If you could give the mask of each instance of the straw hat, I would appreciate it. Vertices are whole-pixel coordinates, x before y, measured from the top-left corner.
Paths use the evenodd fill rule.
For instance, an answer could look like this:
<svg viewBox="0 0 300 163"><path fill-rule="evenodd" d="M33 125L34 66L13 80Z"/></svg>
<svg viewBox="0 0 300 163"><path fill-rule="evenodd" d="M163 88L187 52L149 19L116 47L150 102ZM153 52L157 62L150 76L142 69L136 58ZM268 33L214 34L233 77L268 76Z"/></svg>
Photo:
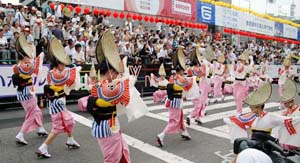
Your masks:
<svg viewBox="0 0 300 163"><path fill-rule="evenodd" d="M122 72L122 69L120 65L121 61L119 53L117 44L115 42L114 37L110 31L106 31L98 41L97 43L96 50L96 56L98 63L102 63L102 61L106 59L111 66L119 73Z"/></svg>
<svg viewBox="0 0 300 163"><path fill-rule="evenodd" d="M288 78L287 78L283 86L283 90L280 97L280 101L282 102L286 102L291 101L295 97L297 92L297 88L294 81Z"/></svg>
<svg viewBox="0 0 300 163"><path fill-rule="evenodd" d="M192 51L191 57L191 61L197 60L199 64L200 62L201 64L201 62L203 59L204 58L200 55L199 46L195 46L197 47Z"/></svg>
<svg viewBox="0 0 300 163"><path fill-rule="evenodd" d="M50 40L49 51L49 55L53 57L52 59L57 62L57 61L63 64L67 65L71 64L71 62L70 58L65 52L64 48L59 40L55 37L54 37Z"/></svg>
<svg viewBox="0 0 300 163"><path fill-rule="evenodd" d="M15 45L17 53L21 55L25 55L29 57L29 58L33 58L33 55L32 50L25 37L22 33L21 33L17 39Z"/></svg>
<svg viewBox="0 0 300 163"><path fill-rule="evenodd" d="M178 64L184 71L186 69L185 62L185 56L183 51L183 47L181 46L180 45L177 49L176 53L173 57L173 64L175 68Z"/></svg>
<svg viewBox="0 0 300 163"><path fill-rule="evenodd" d="M248 61L249 59L249 54L250 54L249 50L245 50L239 57L240 60Z"/></svg>
<svg viewBox="0 0 300 163"><path fill-rule="evenodd" d="M163 76L161 75L166 76L166 74L165 69L163 64L161 64L159 70L159 75L161 76Z"/></svg>
<svg viewBox="0 0 300 163"><path fill-rule="evenodd" d="M203 56L207 61L211 62L214 58L214 53L211 46L210 45L206 47L208 48L205 49L205 52Z"/></svg>
<svg viewBox="0 0 300 163"><path fill-rule="evenodd" d="M248 105L250 106L254 106L254 107L263 105L266 101L270 98L272 90L272 87L270 83L266 83L260 87L256 90L250 94L248 96L245 100L244 102Z"/></svg>
<svg viewBox="0 0 300 163"><path fill-rule="evenodd" d="M94 63L92 63L92 64L89 75L90 78L94 77L98 77L97 76Z"/></svg>
<svg viewBox="0 0 300 163"><path fill-rule="evenodd" d="M289 56L287 56L284 60L283 65L289 67L287 66L291 66L292 62L290 54Z"/></svg>
<svg viewBox="0 0 300 163"><path fill-rule="evenodd" d="M224 54L222 54L218 56L217 61L220 63L224 63L225 62L225 58Z"/></svg>

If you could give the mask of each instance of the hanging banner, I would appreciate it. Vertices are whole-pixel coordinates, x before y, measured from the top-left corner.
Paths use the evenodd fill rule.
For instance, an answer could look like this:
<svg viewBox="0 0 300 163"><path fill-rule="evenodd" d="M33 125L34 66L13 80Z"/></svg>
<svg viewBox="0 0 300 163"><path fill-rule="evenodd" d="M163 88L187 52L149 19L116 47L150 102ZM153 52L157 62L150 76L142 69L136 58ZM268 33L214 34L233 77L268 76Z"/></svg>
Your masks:
<svg viewBox="0 0 300 163"><path fill-rule="evenodd" d="M126 0L125 3L125 11L136 12L144 14L155 15L166 17L181 19L189 21L196 21L197 16L196 11L197 10L196 1L192 0Z"/></svg>
<svg viewBox="0 0 300 163"><path fill-rule="evenodd" d="M0 75L0 98L16 96L17 90L14 86L12 82L12 73L13 75L12 65L1 65L0 68L1 68ZM50 70L49 67L44 65L42 69L41 75L42 75L41 81L38 81L36 76L33 78L33 82L36 95L37 94L43 94L43 88L46 83L46 78L47 74L49 71Z"/></svg>
<svg viewBox="0 0 300 163"><path fill-rule="evenodd" d="M215 23L216 25L230 28L239 29L240 27L240 22L239 18L241 17L241 12L239 11L233 10L229 8L219 6L215 6L216 10L215 8L216 13L215 17L216 17Z"/></svg>
<svg viewBox="0 0 300 163"><path fill-rule="evenodd" d="M287 38L296 39L297 39L298 31L297 27L295 27L285 24L283 24L283 37Z"/></svg>
<svg viewBox="0 0 300 163"><path fill-rule="evenodd" d="M207 3L204 3L200 1L198 1L197 6L197 11L198 17L197 21L203 23L211 24L214 25L215 23L215 16L216 18L215 12L216 14L215 10L215 6L211 4Z"/></svg>
<svg viewBox="0 0 300 163"><path fill-rule="evenodd" d="M60 0L60 2L67 3L76 4L85 6L89 6L105 8L109 9L118 10L124 10L124 0Z"/></svg>
<svg viewBox="0 0 300 163"><path fill-rule="evenodd" d="M278 22L275 22L275 36L278 36L283 37L283 24Z"/></svg>
<svg viewBox="0 0 300 163"><path fill-rule="evenodd" d="M247 13L243 13L241 12L239 20L241 21L239 28L240 30L244 30L261 34L267 35L274 36L275 30L275 22L273 21L258 17L254 15Z"/></svg>

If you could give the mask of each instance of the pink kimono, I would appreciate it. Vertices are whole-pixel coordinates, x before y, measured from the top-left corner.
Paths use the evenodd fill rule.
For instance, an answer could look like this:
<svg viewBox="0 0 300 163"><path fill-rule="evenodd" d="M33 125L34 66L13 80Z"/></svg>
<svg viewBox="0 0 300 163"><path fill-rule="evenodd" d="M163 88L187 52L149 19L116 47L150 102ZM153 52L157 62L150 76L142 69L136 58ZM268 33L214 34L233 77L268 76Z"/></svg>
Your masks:
<svg viewBox="0 0 300 163"><path fill-rule="evenodd" d="M240 63L233 65L235 80L233 88L233 94L236 104L237 111L238 113L242 113L243 102L246 98L248 95L248 86L246 80L246 76L248 69L247 71L247 66Z"/></svg>

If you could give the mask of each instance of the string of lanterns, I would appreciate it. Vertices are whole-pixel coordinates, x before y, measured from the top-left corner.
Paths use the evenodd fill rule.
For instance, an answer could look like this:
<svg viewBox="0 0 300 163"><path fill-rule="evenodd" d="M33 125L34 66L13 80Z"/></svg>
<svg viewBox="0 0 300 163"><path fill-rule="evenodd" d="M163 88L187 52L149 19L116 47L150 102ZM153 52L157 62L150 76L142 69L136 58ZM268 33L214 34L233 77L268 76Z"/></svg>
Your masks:
<svg viewBox="0 0 300 163"><path fill-rule="evenodd" d="M85 7L83 10L83 13L86 14L90 14L91 11L95 16L100 15L98 14L109 17L112 16L116 19L119 18L119 19L130 18L134 20L143 21L152 23L156 23L160 22L169 25L181 25L185 27L192 28L194 28L206 30L208 29L208 26L206 24L200 23L191 22L168 18L160 17L156 16L144 15L136 13L132 13L128 12L124 13L123 11L117 12L119 11L114 11L113 13L109 10L100 9L94 8L92 12L90 9L91 8ZM82 11L82 10L81 6L76 6L74 9L73 6L71 5L67 5L71 12L74 10L75 10L76 13L80 14ZM50 8L53 10L55 7L54 3L50 3ZM65 7L62 3L61 5L62 9Z"/></svg>
<svg viewBox="0 0 300 163"><path fill-rule="evenodd" d="M258 38L259 39L270 40L274 41L287 43L292 44L300 44L300 41L298 41L287 39L282 38L278 37L271 36L260 34L249 32L247 31L237 30L229 28L224 28L224 33L226 33L230 34L243 36L250 37Z"/></svg>

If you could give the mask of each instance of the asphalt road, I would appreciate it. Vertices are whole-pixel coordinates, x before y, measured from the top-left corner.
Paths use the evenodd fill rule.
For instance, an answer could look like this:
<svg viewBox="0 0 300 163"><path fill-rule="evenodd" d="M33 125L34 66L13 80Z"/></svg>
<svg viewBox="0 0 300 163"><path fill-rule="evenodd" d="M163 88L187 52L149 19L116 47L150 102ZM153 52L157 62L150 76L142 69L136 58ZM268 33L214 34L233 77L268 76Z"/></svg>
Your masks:
<svg viewBox="0 0 300 163"><path fill-rule="evenodd" d="M145 116L129 124L124 116L120 117L122 131L130 149L130 155L133 163L163 163L167 162L172 163L217 163L221 162L226 163L232 159L232 144L230 144L228 137L228 130L224 124L222 118L235 114L235 106L232 95L227 95L223 103L210 104L207 108L208 112L208 116L203 119L204 123L201 125L193 124L187 129L193 139L189 141L182 140L179 134L167 135L164 141L165 145L162 149L158 147L155 140L156 135L162 131L166 125L168 118L167 110L160 104L153 104L152 97L145 97L144 100L149 107L150 112ZM30 143L26 146L20 147L15 144L15 136L18 132L24 118L24 111L18 108L12 109L0 110L0 163L32 163L39 162L48 163L52 162L59 163L99 163L103 162L102 154L96 141L91 135L90 121L91 117L88 113L79 112L76 104L69 104L67 108L75 114L76 126L74 130L74 138L80 143L81 148L77 150L73 150L69 149L64 145L67 137L63 134L59 135L53 144L48 149L53 158L47 159L39 159L34 155L38 148L45 138L39 137L33 132L24 137ZM268 111L274 112L278 112L279 99L277 92L277 85L273 85L273 92L271 97L266 106ZM45 127L49 132L51 129L50 117L48 113L48 109L43 109ZM193 107L190 101L185 102L184 112L189 113ZM300 101L297 96L296 102Z"/></svg>

